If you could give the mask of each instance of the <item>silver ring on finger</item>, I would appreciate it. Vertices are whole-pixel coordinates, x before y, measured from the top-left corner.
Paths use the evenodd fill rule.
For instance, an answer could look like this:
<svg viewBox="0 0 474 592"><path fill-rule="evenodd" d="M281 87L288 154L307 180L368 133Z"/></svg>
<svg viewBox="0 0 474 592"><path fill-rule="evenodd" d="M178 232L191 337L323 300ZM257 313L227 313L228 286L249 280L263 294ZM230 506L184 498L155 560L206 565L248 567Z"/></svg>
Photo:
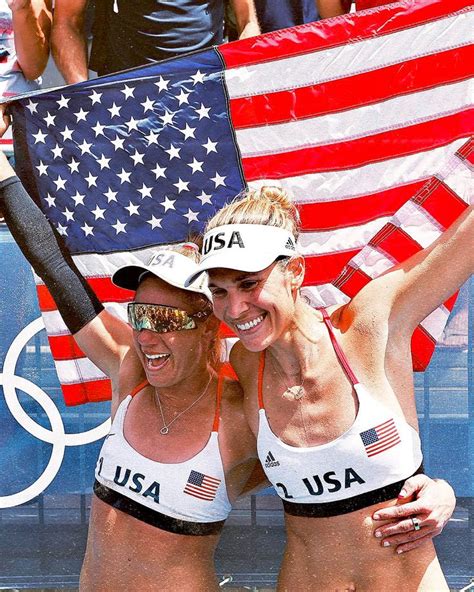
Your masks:
<svg viewBox="0 0 474 592"><path fill-rule="evenodd" d="M419 518L415 517L411 517L411 521L413 525L413 527L415 531L419 531L421 528L421 522Z"/></svg>

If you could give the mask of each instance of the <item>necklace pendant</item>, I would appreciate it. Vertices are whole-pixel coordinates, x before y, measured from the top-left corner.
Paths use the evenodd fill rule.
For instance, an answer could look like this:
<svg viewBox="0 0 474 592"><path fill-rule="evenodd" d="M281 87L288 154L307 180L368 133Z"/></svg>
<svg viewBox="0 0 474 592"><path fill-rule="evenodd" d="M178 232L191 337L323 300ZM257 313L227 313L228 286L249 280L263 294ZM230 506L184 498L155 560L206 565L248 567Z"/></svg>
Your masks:
<svg viewBox="0 0 474 592"><path fill-rule="evenodd" d="M285 395L290 396L291 396L296 400L300 400L304 395L304 390L302 385L297 385L292 387L288 387L286 391L285 390Z"/></svg>
<svg viewBox="0 0 474 592"><path fill-rule="evenodd" d="M160 434L165 435L167 435L169 432L169 427L167 426L163 426L160 430Z"/></svg>

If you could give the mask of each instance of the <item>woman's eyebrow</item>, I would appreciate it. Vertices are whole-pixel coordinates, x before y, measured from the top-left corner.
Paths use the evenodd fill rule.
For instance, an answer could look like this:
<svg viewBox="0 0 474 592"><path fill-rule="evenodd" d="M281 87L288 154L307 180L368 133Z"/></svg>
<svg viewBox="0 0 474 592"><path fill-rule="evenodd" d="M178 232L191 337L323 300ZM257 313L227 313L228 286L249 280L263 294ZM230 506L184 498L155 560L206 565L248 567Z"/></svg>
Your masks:
<svg viewBox="0 0 474 592"><path fill-rule="evenodd" d="M232 281L236 283L252 277L254 277L259 273L257 272L246 272L241 275L238 276ZM220 287L214 283L210 280L208 282L208 286L209 288L214 287Z"/></svg>

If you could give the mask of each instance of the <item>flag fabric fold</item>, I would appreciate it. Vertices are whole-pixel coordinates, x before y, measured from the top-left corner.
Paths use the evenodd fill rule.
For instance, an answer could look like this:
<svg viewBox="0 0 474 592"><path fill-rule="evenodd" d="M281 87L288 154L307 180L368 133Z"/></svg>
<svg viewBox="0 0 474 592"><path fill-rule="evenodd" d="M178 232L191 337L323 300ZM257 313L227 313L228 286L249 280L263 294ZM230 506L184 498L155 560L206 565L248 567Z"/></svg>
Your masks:
<svg viewBox="0 0 474 592"><path fill-rule="evenodd" d="M121 316L132 294L114 287L109 279L116 267L135 258L147 262L157 245L180 242L201 231L208 218L247 186L278 185L291 192L300 209L303 231L298 245L307 262L306 297L315 307L346 301L370 280L435 240L465 209L472 198L474 135L472 62L474 21L473 4L464 0L403 1L370 11L288 29L17 100L12 106L20 175L28 190L60 233L77 264L107 308ZM66 400L70 405L111 396L107 379L82 353L66 329L45 286L38 280L40 306ZM454 302L452 298L426 319L415 332L412 345L414 368L425 369Z"/></svg>

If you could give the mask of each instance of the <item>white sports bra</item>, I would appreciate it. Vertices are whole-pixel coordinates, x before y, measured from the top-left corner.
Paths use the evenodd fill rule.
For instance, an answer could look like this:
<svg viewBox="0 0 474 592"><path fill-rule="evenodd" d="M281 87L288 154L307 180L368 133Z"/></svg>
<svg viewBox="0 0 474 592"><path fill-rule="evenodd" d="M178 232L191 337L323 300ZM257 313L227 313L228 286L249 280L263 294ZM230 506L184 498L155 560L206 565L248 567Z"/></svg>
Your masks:
<svg viewBox="0 0 474 592"><path fill-rule="evenodd" d="M131 447L124 436L124 421L131 398L146 386L146 382L142 383L129 395L120 404L108 435L105 440L96 466L94 492L102 501L149 524L174 533L190 535L205 535L219 532L231 509L226 488L224 470L218 442L219 417L223 383L223 377L219 376L216 406L213 428L206 446L192 458L180 463L161 463L144 457Z"/></svg>
<svg viewBox="0 0 474 592"><path fill-rule="evenodd" d="M265 359L265 351L261 355L258 379L259 421L257 444L259 458L268 478L283 501L286 512L293 515L308 516L332 516L346 513L397 497L403 483L410 476L421 471L422 455L419 434L402 417L373 397L354 375L335 337L327 311L321 310L338 358L352 383L359 401L359 409L354 422L349 430L331 442L313 447L297 447L286 444L275 435L269 424L264 407L262 387Z"/></svg>

